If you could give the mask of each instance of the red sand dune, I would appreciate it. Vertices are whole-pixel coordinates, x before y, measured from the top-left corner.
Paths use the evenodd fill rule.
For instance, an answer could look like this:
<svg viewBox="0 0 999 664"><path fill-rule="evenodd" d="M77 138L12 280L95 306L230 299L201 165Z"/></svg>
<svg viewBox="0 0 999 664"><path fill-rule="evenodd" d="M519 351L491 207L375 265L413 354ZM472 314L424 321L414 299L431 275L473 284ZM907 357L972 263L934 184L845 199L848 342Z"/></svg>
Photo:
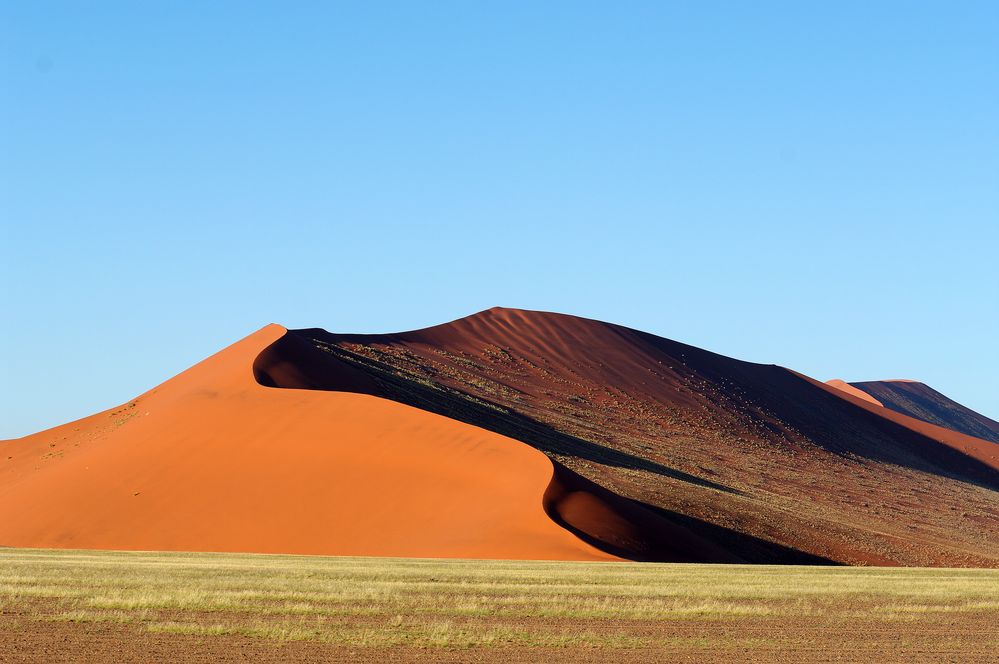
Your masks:
<svg viewBox="0 0 999 664"><path fill-rule="evenodd" d="M0 545L507 558L679 560L962 566L999 566L999 446L883 408L868 398L824 384L781 367L743 362L616 325L551 313L494 308L441 326L397 334L351 335L269 326L119 408L0 446Z"/></svg>
<svg viewBox="0 0 999 664"><path fill-rule="evenodd" d="M965 407L919 381L904 379L887 380L851 383L850 387L857 392L876 400L890 410L971 436L999 443L999 423Z"/></svg>
<svg viewBox="0 0 999 664"><path fill-rule="evenodd" d="M762 562L820 562L918 565L999 566L999 477L994 446L907 418L903 420L869 402L839 397L844 393L782 367L744 362L620 326L559 314L497 308L431 328L394 334L333 334L317 329L294 331L282 341L282 352L299 373L286 387L354 390L376 394L487 428L533 445L586 479L748 560ZM262 382L281 386L282 378L259 375Z"/></svg>
<svg viewBox="0 0 999 664"><path fill-rule="evenodd" d="M320 554L604 560L613 559L555 523L542 508L546 491L555 510L568 490L553 480L553 465L543 454L517 441L444 417L368 395L264 388L254 381L250 366L259 352L286 332L273 324L239 342L122 407L28 437L0 443L0 544L8 546L123 549L275 552ZM598 498L590 498L598 520L615 513Z"/></svg>
<svg viewBox="0 0 999 664"><path fill-rule="evenodd" d="M870 400L857 397L826 384L821 386L825 389L834 389L837 395L852 401L868 411L922 435L978 461L981 465L999 471L999 445L990 441L971 436L893 411L883 406L871 404ZM814 380L806 377L810 381Z"/></svg>

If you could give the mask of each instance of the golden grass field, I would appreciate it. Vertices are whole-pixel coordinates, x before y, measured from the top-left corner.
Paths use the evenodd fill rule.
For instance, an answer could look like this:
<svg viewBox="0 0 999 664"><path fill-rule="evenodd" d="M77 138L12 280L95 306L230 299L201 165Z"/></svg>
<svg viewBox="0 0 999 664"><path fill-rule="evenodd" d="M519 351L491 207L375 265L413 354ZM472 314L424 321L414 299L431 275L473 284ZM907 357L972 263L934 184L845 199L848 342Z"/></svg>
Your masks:
<svg viewBox="0 0 999 664"><path fill-rule="evenodd" d="M349 661L704 661L870 661L992 661L999 643L999 570L749 566L300 557L271 555L157 553L0 549L0 661L147 661L151 658L184 661L336 660Z"/></svg>

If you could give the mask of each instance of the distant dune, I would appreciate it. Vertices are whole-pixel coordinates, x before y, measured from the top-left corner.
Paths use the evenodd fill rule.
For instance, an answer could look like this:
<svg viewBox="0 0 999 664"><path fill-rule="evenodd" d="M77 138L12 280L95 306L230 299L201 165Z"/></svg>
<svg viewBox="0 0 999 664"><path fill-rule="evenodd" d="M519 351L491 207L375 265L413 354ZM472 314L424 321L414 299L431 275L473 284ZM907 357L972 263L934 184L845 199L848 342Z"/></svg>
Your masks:
<svg viewBox="0 0 999 664"><path fill-rule="evenodd" d="M972 436L999 443L999 423L967 408L924 384L913 380L897 379L891 380L850 383L851 387L878 401L891 410Z"/></svg>
<svg viewBox="0 0 999 664"><path fill-rule="evenodd" d="M779 366L747 363L621 326L559 314L496 308L432 328L395 334L361 335L267 327L119 408L25 438L0 443L0 545L454 557L959 566L999 566L999 444L893 410L889 401L854 384L827 385Z"/></svg>
<svg viewBox="0 0 999 664"><path fill-rule="evenodd" d="M883 404L875 398L866 392L863 391L840 379L833 379L826 382L827 384L860 399L864 400L879 406L883 406Z"/></svg>

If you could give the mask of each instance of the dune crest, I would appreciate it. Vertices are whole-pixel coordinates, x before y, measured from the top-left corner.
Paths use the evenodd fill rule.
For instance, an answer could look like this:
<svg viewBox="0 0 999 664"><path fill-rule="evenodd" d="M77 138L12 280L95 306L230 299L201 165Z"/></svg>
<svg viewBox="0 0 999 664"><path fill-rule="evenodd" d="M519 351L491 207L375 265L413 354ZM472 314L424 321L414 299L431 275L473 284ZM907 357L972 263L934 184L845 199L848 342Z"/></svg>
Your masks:
<svg viewBox="0 0 999 664"><path fill-rule="evenodd" d="M854 387L848 383L840 379L827 380L825 384L847 393L855 397L869 402L878 406L883 406L883 404L868 393Z"/></svg>

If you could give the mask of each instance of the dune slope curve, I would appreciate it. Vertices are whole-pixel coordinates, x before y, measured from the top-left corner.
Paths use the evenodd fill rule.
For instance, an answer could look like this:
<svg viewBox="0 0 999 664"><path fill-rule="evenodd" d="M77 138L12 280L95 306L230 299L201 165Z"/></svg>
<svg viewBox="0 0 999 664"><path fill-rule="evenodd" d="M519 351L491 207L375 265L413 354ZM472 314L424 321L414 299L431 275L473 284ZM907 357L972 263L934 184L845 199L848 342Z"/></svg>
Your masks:
<svg viewBox="0 0 999 664"><path fill-rule="evenodd" d="M255 381L250 367L262 349L284 336L286 329L271 324L121 407L27 437L0 443L0 545L34 547L261 552L312 554L598 560L615 559L554 522L542 506L553 485L553 465L543 454L517 441L448 418L366 394L269 389Z"/></svg>
<svg viewBox="0 0 999 664"><path fill-rule="evenodd" d="M553 521L604 552L630 560L669 562L703 562L724 563L745 562L736 553L722 548L695 534L686 527L581 477L557 462L548 460L553 472L552 481L544 495L543 507ZM299 335L287 333L263 350L253 362L254 376L260 384L271 388L298 390L325 390L337 394L348 391L374 395L383 394L379 382L354 366L319 350ZM439 401L432 394L426 402L415 401L413 405L441 412L451 421L461 421L459 414L440 407ZM510 445L527 445L503 435Z"/></svg>
<svg viewBox="0 0 999 664"><path fill-rule="evenodd" d="M826 384L853 396L878 406L884 406L881 402L866 392L854 387L841 379L832 379L825 382Z"/></svg>

